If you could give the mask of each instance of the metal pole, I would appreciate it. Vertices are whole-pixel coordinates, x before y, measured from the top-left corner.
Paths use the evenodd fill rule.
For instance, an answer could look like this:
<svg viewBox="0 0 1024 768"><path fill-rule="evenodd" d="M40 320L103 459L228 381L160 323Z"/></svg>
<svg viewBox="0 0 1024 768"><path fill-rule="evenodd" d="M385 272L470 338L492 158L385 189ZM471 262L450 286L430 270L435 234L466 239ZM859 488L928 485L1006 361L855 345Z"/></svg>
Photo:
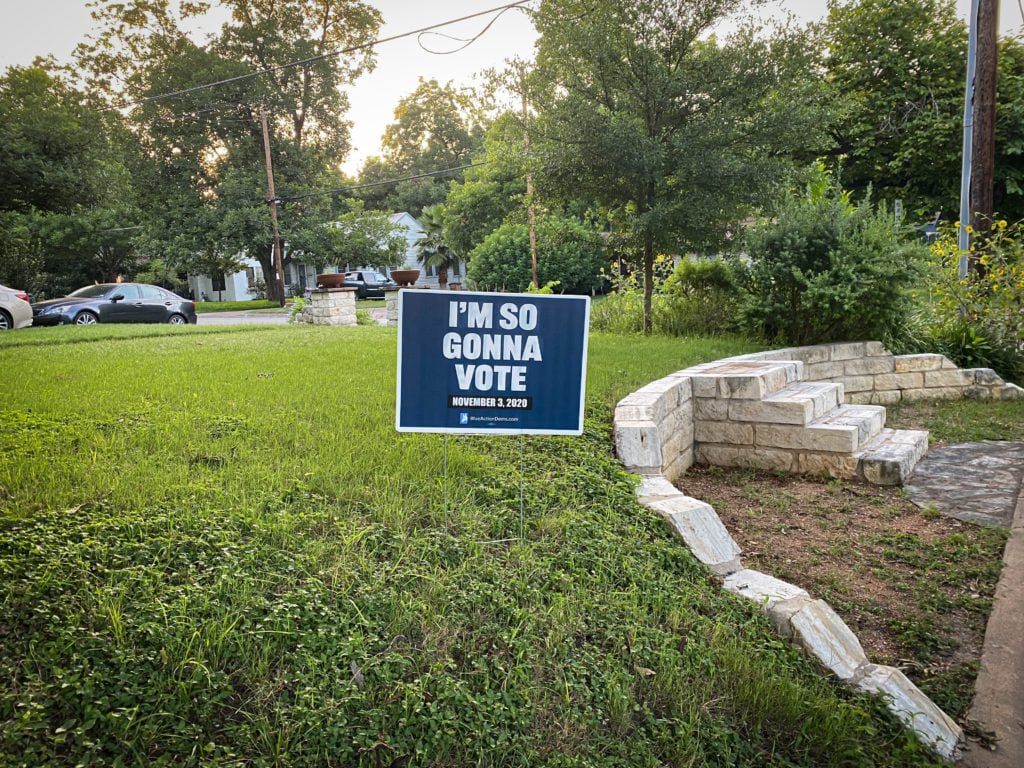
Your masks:
<svg viewBox="0 0 1024 768"><path fill-rule="evenodd" d="M963 128L962 171L960 201L960 222L958 242L959 256L958 272L961 278L966 277L968 268L969 236L967 229L971 219L970 202L971 165L973 148L973 110L977 47L977 25L979 0L972 0L969 21L968 53Z"/></svg>
<svg viewBox="0 0 1024 768"><path fill-rule="evenodd" d="M448 434L444 433L444 440L443 463L443 496L445 527L447 533L449 527L448 522Z"/></svg>
<svg viewBox="0 0 1024 768"><path fill-rule="evenodd" d="M535 211L533 199L533 188L532 173L529 165L530 161L529 154L530 149L528 128L524 128L524 144L527 166L526 180L528 208L529 234L530 247L531 251L532 283L534 289L539 289L537 257ZM522 112L525 126L527 118L527 104L525 88L525 83L522 98Z"/></svg>
<svg viewBox="0 0 1024 768"><path fill-rule="evenodd" d="M265 108L261 104L260 113L265 155L266 169L268 184L268 196L273 232L275 282L277 286L280 306L285 306L285 294L282 253L277 214L277 199L275 189L269 139L268 121Z"/></svg>
<svg viewBox="0 0 1024 768"><path fill-rule="evenodd" d="M524 528L524 466L524 436L521 432L520 437L520 515L519 538L521 543L525 541Z"/></svg>

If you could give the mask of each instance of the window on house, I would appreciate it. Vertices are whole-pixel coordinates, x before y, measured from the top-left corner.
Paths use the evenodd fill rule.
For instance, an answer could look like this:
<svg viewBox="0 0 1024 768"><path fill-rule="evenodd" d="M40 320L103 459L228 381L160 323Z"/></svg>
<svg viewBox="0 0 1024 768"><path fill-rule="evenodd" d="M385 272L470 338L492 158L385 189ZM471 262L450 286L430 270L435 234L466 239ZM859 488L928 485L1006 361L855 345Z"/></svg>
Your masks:
<svg viewBox="0 0 1024 768"><path fill-rule="evenodd" d="M226 281L224 273L220 273L212 276L211 282L213 291L222 291L226 290Z"/></svg>
<svg viewBox="0 0 1024 768"><path fill-rule="evenodd" d="M256 280L255 269L252 267L247 267L246 270L247 286L250 291L254 289Z"/></svg>

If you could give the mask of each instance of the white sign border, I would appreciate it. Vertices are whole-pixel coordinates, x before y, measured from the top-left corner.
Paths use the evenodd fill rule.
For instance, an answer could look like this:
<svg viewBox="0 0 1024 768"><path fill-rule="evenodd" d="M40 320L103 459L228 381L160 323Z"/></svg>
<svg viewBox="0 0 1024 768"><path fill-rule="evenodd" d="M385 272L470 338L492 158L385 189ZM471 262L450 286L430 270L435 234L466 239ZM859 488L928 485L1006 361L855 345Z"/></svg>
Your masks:
<svg viewBox="0 0 1024 768"><path fill-rule="evenodd" d="M404 294L422 289L399 289L397 302L398 316L398 339L397 350L395 431L406 433L428 433L470 435L526 435L530 434L547 435L580 436L584 432L586 383L589 346L589 326L591 307L591 297L586 295L484 292L476 291L430 290L430 295L453 295L462 298L481 296L490 298L501 297L536 299L540 297L543 302L552 299L584 301L584 329L580 380L579 409L576 429L515 429L493 428L429 427L409 427L400 425L402 394L402 369L403 335L402 330L405 314L403 310Z"/></svg>

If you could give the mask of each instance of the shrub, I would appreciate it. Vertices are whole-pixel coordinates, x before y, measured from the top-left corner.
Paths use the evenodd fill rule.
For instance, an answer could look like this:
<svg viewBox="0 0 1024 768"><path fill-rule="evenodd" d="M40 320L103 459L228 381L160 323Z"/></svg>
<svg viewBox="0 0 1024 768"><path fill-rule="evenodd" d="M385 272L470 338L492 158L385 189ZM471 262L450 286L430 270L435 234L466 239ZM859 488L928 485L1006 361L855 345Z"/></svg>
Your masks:
<svg viewBox="0 0 1024 768"><path fill-rule="evenodd" d="M908 308L906 296L925 254L924 247L910 240L910 233L894 225L891 214L867 201L857 206L822 171L822 182L801 198L784 200L776 218L749 231L746 245L750 259L742 316L748 330L773 343L800 345L836 341L884 338L889 329L902 323Z"/></svg>
<svg viewBox="0 0 1024 768"><path fill-rule="evenodd" d="M673 270L671 256L659 255L655 261L655 282L652 300L652 326L655 333L674 336L699 335L718 335L735 332L738 328L738 307L739 293L733 267L727 262L718 259L708 260L683 259ZM614 333L643 333L642 275L635 272L622 275L614 265L607 277L616 291L593 305L590 325L596 330Z"/></svg>
<svg viewBox="0 0 1024 768"><path fill-rule="evenodd" d="M686 258L680 262L662 288L663 300L657 302L654 315L654 324L658 331L671 335L717 335L736 332L739 327L739 292L733 269L728 262L718 259L704 259L696 260Z"/></svg>
<svg viewBox="0 0 1024 768"><path fill-rule="evenodd" d="M1024 380L1024 236L1024 222L1010 225L1000 219L986 236L973 239L970 248L977 255L980 268L961 279L958 272L960 254L955 232L944 233L930 248L930 256L924 285L915 292L919 309L911 322L903 348L907 351L934 351L945 355L962 367L989 367L1015 382Z"/></svg>
<svg viewBox="0 0 1024 768"><path fill-rule="evenodd" d="M601 281L601 268L605 264L604 245L598 234L573 220L551 216L537 223L538 277L541 285L557 282L559 293L589 294L599 286ZM475 288L485 290L525 291L532 282L529 231L526 224L506 223L487 236L470 254L467 276Z"/></svg>

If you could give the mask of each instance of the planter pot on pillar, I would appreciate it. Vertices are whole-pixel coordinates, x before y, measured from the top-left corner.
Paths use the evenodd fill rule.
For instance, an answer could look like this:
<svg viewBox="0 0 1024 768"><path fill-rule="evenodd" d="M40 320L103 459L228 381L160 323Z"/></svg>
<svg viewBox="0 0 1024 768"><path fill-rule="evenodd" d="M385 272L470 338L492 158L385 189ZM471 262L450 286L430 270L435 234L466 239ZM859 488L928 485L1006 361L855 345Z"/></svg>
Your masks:
<svg viewBox="0 0 1024 768"><path fill-rule="evenodd" d="M404 269L400 270L392 270L390 274L391 278L400 286L404 287L411 286L416 282L420 274L420 269Z"/></svg>
<svg viewBox="0 0 1024 768"><path fill-rule="evenodd" d="M317 275L317 284L327 288L338 288L342 287L345 280L345 275L342 273L329 273Z"/></svg>

